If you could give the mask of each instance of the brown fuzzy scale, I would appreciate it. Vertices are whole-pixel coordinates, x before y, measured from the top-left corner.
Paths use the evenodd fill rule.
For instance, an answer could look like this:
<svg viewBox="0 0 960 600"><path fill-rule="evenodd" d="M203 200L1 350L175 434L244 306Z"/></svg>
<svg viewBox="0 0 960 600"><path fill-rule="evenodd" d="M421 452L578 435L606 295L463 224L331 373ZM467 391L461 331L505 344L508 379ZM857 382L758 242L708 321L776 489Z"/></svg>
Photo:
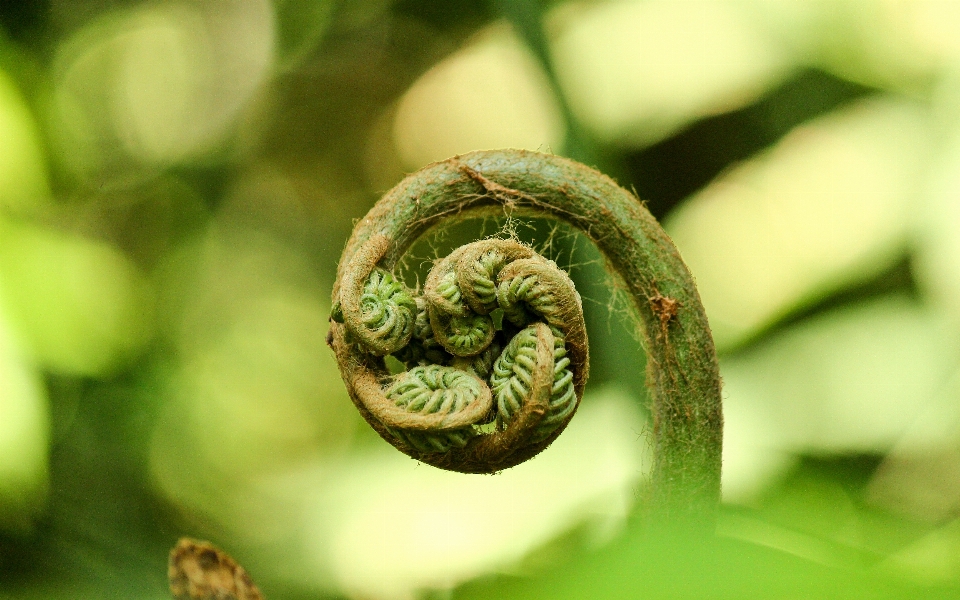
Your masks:
<svg viewBox="0 0 960 600"><path fill-rule="evenodd" d="M208 542L185 538L181 538L169 554L168 576L171 593L176 600L263 600L263 596L244 569L234 561L231 557Z"/></svg>
<svg viewBox="0 0 960 600"><path fill-rule="evenodd" d="M652 399L654 464L649 487L648 507L661 519L693 520L711 527L719 500L722 439L722 416L719 373L713 341L695 285L672 242L639 200L604 174L565 158L519 150L472 152L428 166L407 177L383 197L357 225L343 252L333 297L339 301L342 289L355 287L353 264L390 270L411 245L430 230L470 218L500 215L553 217L573 225L597 245L621 288L629 295L644 336L647 355L647 379ZM436 466L470 472L488 472L516 464L538 452L557 436L559 430L544 443L508 451L517 440L487 435L471 440L460 455L423 456L401 447L408 454ZM332 323L330 339L349 389L360 370L382 368L382 359L356 357L350 353L342 324ZM388 435L351 390L351 395L368 421L388 440ZM524 419L538 420L538 402L526 404ZM669 307L658 298L670 299Z"/></svg>

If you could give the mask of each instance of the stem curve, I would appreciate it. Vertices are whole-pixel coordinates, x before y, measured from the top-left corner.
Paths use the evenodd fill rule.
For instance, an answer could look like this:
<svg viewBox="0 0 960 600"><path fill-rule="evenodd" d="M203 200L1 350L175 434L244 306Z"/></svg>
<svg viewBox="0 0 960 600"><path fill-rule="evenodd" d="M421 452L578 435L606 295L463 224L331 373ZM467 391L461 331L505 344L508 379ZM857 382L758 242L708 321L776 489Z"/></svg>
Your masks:
<svg viewBox="0 0 960 600"><path fill-rule="evenodd" d="M609 269L630 297L641 326L647 354L647 384L652 395L654 461L648 499L650 509L661 517L712 521L719 500L722 434L721 384L712 336L693 279L668 236L639 200L604 174L566 158L520 150L477 151L435 163L405 178L382 198L356 226L342 256L333 293L335 308L341 301L341 288L362 286L348 267L353 264L390 271L414 241L433 228L484 215L518 215L545 216L565 221L581 231L598 246ZM340 323L332 322L330 340L349 388L362 362L375 369L378 357L358 358L347 351L347 331ZM538 400L525 405L514 418L539 423L549 402L549 390ZM360 412L383 435L382 427L351 391ZM553 343L541 339L541 354L552 351ZM585 377L575 370L579 397ZM571 356L581 350L567 341ZM521 449L508 463L525 454ZM485 448L473 448L479 457Z"/></svg>

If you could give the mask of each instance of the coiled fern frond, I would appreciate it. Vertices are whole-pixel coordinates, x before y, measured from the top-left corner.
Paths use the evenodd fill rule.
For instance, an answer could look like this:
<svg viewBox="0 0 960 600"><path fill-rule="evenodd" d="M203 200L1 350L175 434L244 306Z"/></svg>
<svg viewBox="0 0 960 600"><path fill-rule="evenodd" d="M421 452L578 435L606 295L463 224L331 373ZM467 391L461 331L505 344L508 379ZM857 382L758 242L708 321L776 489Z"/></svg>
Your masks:
<svg viewBox="0 0 960 600"><path fill-rule="evenodd" d="M329 338L351 396L362 415L383 438L412 457L438 467L465 472L489 473L521 463L545 449L562 431L579 406L589 369L589 351L580 298L566 273L522 244L508 240L484 240L460 247L435 265L418 296L387 276L414 241L432 229L472 217L521 214L560 219L581 231L599 248L616 281L631 299L647 354L647 378L652 400L653 463L648 504L665 516L692 515L712 520L719 500L722 433L719 369L712 338L694 282L671 241L638 199L595 170L558 156L515 150L473 152L426 167L399 183L359 222L345 248L333 294L334 313ZM456 427L443 412L410 412L385 395L418 368L450 368L480 383L490 402L484 411L478 401L458 414ZM382 357L393 354L407 364L408 372L391 376ZM508 325L498 332L487 318L500 309ZM383 310L360 299L369 290L385 302ZM507 339L515 327L522 328L517 338ZM496 407L490 385L497 389Z"/></svg>
<svg viewBox="0 0 960 600"><path fill-rule="evenodd" d="M407 343L393 350L394 356L407 365L408 370L388 378L374 366L374 358L383 353L383 340L399 338L398 324L383 314L381 295L392 301L409 292L380 268L372 268L359 288L362 330L354 331L355 326L344 318L355 363L368 365L360 396L367 411L382 427L382 432L395 446L432 464L449 462L458 452L474 458L479 450L485 458L481 471L495 471L510 465L519 448L545 448L573 416L580 396L575 392L571 369L579 370L581 382L585 381L588 367L586 356L573 368L564 342L568 331L586 347L582 308L572 282L557 266L522 244L509 240L484 240L463 246L439 261L428 276L423 295L393 304L414 309ZM499 308L509 310L522 305L527 321L541 326L530 325L508 340L495 327L490 312ZM521 294L501 294L497 291L521 276L530 282ZM483 433L479 427L496 419L495 431ZM561 327L546 325L562 317L571 319ZM364 340L362 333L375 332L376 345ZM498 394L499 409L493 406L491 385ZM340 306L350 304L341 292ZM510 269L515 264L526 265L522 270ZM566 313L558 305L570 303ZM524 420L516 417L526 409Z"/></svg>

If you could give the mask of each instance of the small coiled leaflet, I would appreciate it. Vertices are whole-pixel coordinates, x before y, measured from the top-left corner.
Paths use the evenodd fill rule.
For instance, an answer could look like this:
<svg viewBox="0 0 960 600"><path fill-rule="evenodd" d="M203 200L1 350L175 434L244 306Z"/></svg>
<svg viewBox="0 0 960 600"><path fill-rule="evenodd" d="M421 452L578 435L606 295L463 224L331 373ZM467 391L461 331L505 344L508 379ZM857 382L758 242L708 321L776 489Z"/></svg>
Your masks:
<svg viewBox="0 0 960 600"><path fill-rule="evenodd" d="M384 348L392 348L409 340L412 333L417 309L413 298L402 284L397 281L391 274L381 269L374 269L366 280L360 300L361 319L365 328L382 343Z"/></svg>
<svg viewBox="0 0 960 600"><path fill-rule="evenodd" d="M432 306L447 314L461 316L466 315L469 309L463 301L462 292L454 270L456 263L452 254L433 267L428 275L424 287L424 298Z"/></svg>
<svg viewBox="0 0 960 600"><path fill-rule="evenodd" d="M518 259L504 266L498 277L497 299L506 319L521 327L532 321L543 320L562 335L572 363L576 365L589 365L587 332L584 325L581 299L568 275L555 264L539 255ZM574 384L578 390L582 390L587 369L576 368L574 372Z"/></svg>
<svg viewBox="0 0 960 600"><path fill-rule="evenodd" d="M498 307L496 295L497 286L496 279L505 262L504 254L494 248L482 253L474 260L469 262L471 268L461 269L461 280L466 280L460 284L462 288L471 292L468 303L474 311L483 314L488 314Z"/></svg>
<svg viewBox="0 0 960 600"><path fill-rule="evenodd" d="M445 415L486 414L491 405L490 394L485 392L483 383L479 378L459 369L435 365L416 367L399 376L385 392L386 398L408 413L420 415ZM445 452L454 447L461 448L477 433L471 423L460 427L427 431L396 427L389 429L395 436L422 452Z"/></svg>
<svg viewBox="0 0 960 600"><path fill-rule="evenodd" d="M486 315L489 311L477 311L467 304L466 299L474 296L470 282L465 283L460 275L461 267L461 259L469 245L459 248L436 264L427 277L424 287L423 296L429 306L428 313L435 339L452 355L462 357L472 356L480 353L491 343L495 329L492 319Z"/></svg>
<svg viewBox="0 0 960 600"><path fill-rule="evenodd" d="M417 310L413 295L387 271L376 267L377 261L388 243L384 237L374 237L364 252L357 253L351 262L351 271L342 278L341 287L344 292L333 304L333 321L342 321L349 333L356 337L365 351L376 356L384 356L399 350L408 344L412 336Z"/></svg>
<svg viewBox="0 0 960 600"><path fill-rule="evenodd" d="M457 279L465 303L477 314L487 314L500 307L497 296L497 283L501 271L506 264L521 259L527 259L537 256L532 249L512 240L489 239L476 242L463 246L451 255L457 262Z"/></svg>
<svg viewBox="0 0 960 600"><path fill-rule="evenodd" d="M394 353L395 357L408 367L436 364L444 365L450 361L451 357L436 339L429 320L427 301L418 296L415 300L417 310L412 337L408 345Z"/></svg>
<svg viewBox="0 0 960 600"><path fill-rule="evenodd" d="M545 448L565 426L577 407L587 371L586 338L579 296L565 273L526 246L510 240L484 240L462 246L436 264L428 276L423 295L414 299L413 332L407 344L393 352L410 370L390 378L373 357L378 356L359 339L352 345L360 351L350 370L353 396L378 424L381 435L412 456L444 468L473 472L492 472L515 464ZM506 331L497 332L490 313L498 309L523 311L528 326L509 340ZM373 267L361 288L364 294L387 287L383 270ZM581 362L571 367L566 340L578 340ZM499 292L517 279L524 279L520 290L504 294ZM497 419L493 432L482 433L479 426ZM497 391L500 408L494 406L491 385ZM363 247L361 254L373 254Z"/></svg>
<svg viewBox="0 0 960 600"><path fill-rule="evenodd" d="M454 356L465 357L477 355L491 344L496 329L490 316L473 313L471 310L462 316L446 314L436 307L429 307L428 312L436 341L448 352Z"/></svg>
<svg viewBox="0 0 960 600"><path fill-rule="evenodd" d="M497 428L504 429L522 408L531 391L533 379L532 371L536 364L537 327L527 327L513 338L494 364L490 381L497 408ZM573 383L573 375L569 368L570 364L562 335L555 327L550 330L554 334L553 377L548 410L534 431L531 440L538 441L545 439L567 420L576 407L576 396Z"/></svg>

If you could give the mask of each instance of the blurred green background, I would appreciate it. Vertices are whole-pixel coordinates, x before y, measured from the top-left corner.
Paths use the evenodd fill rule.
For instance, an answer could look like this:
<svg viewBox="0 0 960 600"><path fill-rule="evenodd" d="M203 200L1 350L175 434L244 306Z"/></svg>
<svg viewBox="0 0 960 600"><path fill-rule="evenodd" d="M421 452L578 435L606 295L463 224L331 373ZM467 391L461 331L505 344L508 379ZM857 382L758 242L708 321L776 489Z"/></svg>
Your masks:
<svg viewBox="0 0 960 600"><path fill-rule="evenodd" d="M0 2L0 599L166 599L166 553L181 534L210 539L239 558L269 598L434 599L513 598L960 598L960 3L944 0L540 0L34 0ZM566 155L596 166L636 192L672 235L698 282L721 355L725 405L724 496L717 540L697 544L642 537L636 514L650 460L642 352L625 302L605 278L597 251L573 232L541 221L474 221L424 241L404 265L409 283L460 240L509 227L570 270L584 301L595 360L581 411L555 446L529 463L490 478L445 473L404 458L360 423L324 341L335 263L354 222L406 173L459 152L514 146Z"/></svg>

